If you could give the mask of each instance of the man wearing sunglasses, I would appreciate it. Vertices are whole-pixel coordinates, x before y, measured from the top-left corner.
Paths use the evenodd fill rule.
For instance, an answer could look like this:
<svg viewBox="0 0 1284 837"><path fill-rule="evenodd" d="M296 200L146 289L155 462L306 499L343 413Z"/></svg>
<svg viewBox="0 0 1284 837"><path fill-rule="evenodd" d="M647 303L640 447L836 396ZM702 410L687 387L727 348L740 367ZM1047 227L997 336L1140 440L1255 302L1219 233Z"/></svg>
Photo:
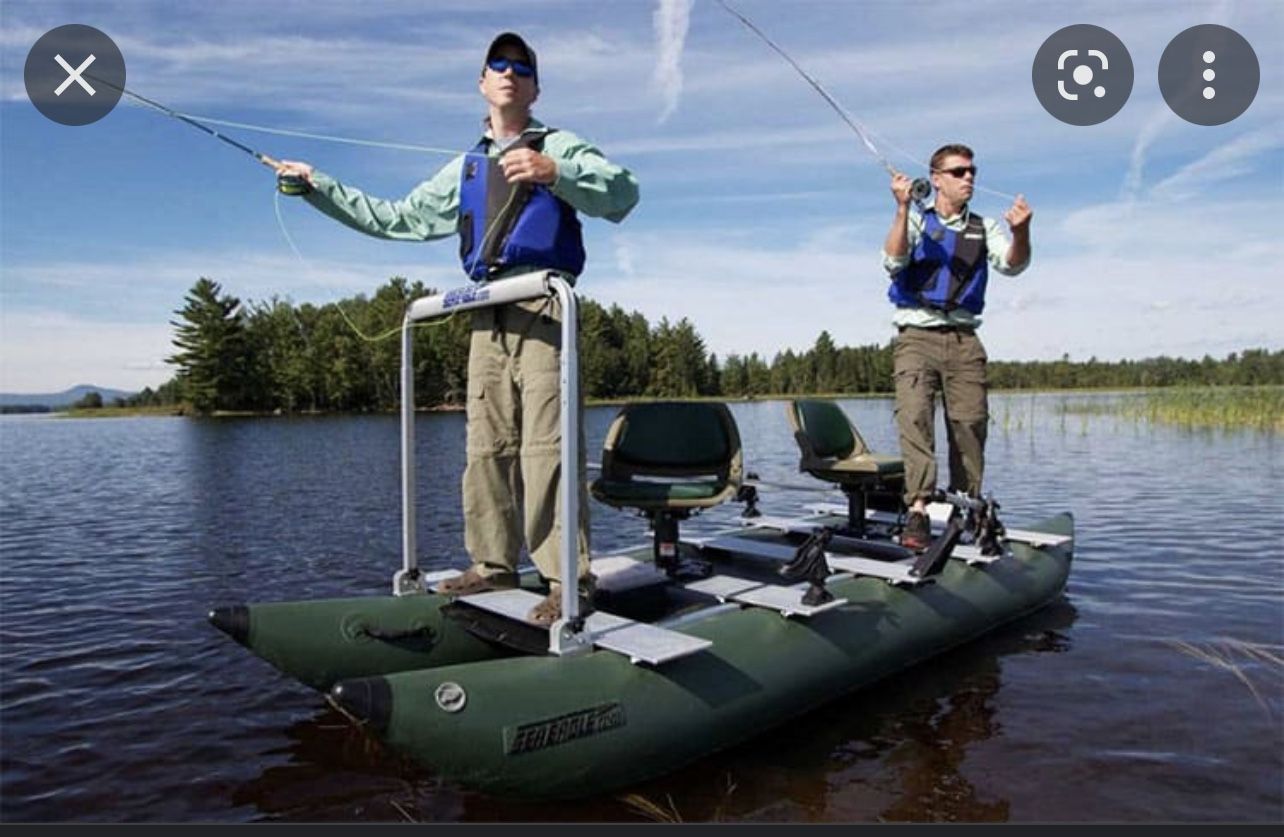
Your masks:
<svg viewBox="0 0 1284 837"><path fill-rule="evenodd" d="M898 172L890 184L897 208L883 248L883 265L890 277L889 298L897 308L893 320L899 332L893 349L897 424L905 470L905 502L909 510L901 544L912 549L924 549L931 540L925 502L936 489L935 430L935 398L939 392L944 405L949 448L950 490L980 496L988 421L986 353L976 333L985 302L988 269L1013 277L1027 267L1030 259L1029 225L1033 212L1020 194L1004 216L1011 230L1011 242L996 221L972 213L969 208L977 175L973 152L966 146L952 143L937 150L929 161L935 204L921 212L911 205L911 179Z"/></svg>
<svg viewBox="0 0 1284 837"><path fill-rule="evenodd" d="M583 269L585 257L578 212L620 223L638 201L638 184L630 172L608 161L597 148L570 132L549 128L530 115L539 90L536 54L519 35L506 31L492 41L482 66L479 89L489 108L483 135L471 152L457 157L398 202L371 197L303 163L282 161L277 174L304 180L305 199L320 211L361 232L389 239L424 241L459 234L462 269L475 281L489 281L539 269L554 269L573 280ZM440 583L438 591L455 596L517 586L516 566L523 540L551 590L529 617L538 624L551 625L561 614L558 561L560 456L560 309L555 300L536 300L473 312L469 360L467 402L467 462L463 478L465 543L473 565L459 577ZM580 468L579 585L582 593L590 594L588 518L582 459Z"/></svg>

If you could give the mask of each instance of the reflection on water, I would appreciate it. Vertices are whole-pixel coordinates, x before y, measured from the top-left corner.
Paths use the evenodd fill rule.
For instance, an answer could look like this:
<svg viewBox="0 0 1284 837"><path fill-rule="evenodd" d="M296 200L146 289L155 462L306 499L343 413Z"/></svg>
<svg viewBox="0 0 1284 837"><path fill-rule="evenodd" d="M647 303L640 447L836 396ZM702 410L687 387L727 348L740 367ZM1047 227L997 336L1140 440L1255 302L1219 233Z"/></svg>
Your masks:
<svg viewBox="0 0 1284 837"><path fill-rule="evenodd" d="M1011 525L1071 509L1079 525L1076 558L1065 599L993 633L718 754L615 797L551 804L518 804L451 787L353 728L322 701L208 627L203 613L214 602L385 594L399 559L398 432L393 416L220 421L0 419L0 818L7 820L202 820L639 821L639 798L690 821L1284 821L1284 665L1284 560L1284 460L1277 435L1154 427L1105 412L1066 416L1061 395L995 396L987 478ZM451 414L419 417L421 539L424 564L445 567L463 562L458 480L463 466L463 417ZM762 491L765 513L789 513L831 497L801 475L780 402L734 404L749 468L777 486ZM629 514L593 507L594 547L610 551L645 541L645 523ZM889 400L843 402L875 450L896 450ZM592 460L614 410L590 409L587 432ZM691 534L726 524L737 509L725 506L683 527Z"/></svg>

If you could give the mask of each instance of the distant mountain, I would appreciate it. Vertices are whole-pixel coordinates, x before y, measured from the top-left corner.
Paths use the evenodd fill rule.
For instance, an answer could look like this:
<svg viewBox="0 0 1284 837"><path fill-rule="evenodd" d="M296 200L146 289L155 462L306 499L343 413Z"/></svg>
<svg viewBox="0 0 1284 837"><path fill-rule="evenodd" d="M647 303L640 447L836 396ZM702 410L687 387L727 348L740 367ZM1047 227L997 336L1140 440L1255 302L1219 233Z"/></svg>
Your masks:
<svg viewBox="0 0 1284 837"><path fill-rule="evenodd" d="M61 393L47 394L18 394L0 393L0 406L29 405L53 408L66 407L79 400L90 392L98 392L102 397L105 404L110 405L115 398L126 398L136 393L89 385L78 385Z"/></svg>

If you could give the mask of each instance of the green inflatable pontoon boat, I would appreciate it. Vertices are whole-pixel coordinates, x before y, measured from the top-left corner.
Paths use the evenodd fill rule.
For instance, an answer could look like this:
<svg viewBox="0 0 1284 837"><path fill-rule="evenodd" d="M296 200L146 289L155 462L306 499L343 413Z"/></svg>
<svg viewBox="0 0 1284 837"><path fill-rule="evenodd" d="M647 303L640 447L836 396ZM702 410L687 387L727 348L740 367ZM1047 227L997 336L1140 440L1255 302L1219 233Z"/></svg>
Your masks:
<svg viewBox="0 0 1284 837"><path fill-rule="evenodd" d="M525 616L546 589L533 569L523 574L521 587L450 599L429 591L435 582L456 572L422 573L415 548L413 384L408 328L403 337L403 563L389 596L217 607L209 616L215 625L277 668L320 691L394 747L445 776L489 793L557 799L602 793L643 781L741 741L1050 603L1066 585L1073 551L1073 520L1067 513L1020 530L1003 527L993 500L943 495L933 507L935 541L921 554L900 547L902 466L897 459L872 453L836 404L813 400L792 402L787 414L801 451L801 470L844 491L846 504L814 506L801 518L766 517L757 510L756 484L745 479L738 431L726 405L710 403L630 404L609 429L593 497L611 506L637 510L650 519L654 542L591 561L597 585L592 609L585 613L573 587L563 588L563 617L549 629L528 623ZM564 306L563 346L575 347L575 296L556 275L543 272L417 300L407 311L407 324L455 311L555 294ZM576 381L576 352L564 351L563 357L562 474L577 473ZM679 524L691 515L734 498L748 505L737 529L708 537L681 537ZM562 525L562 577L574 577L574 526ZM564 522L578 518L576 486L565 480L561 497Z"/></svg>

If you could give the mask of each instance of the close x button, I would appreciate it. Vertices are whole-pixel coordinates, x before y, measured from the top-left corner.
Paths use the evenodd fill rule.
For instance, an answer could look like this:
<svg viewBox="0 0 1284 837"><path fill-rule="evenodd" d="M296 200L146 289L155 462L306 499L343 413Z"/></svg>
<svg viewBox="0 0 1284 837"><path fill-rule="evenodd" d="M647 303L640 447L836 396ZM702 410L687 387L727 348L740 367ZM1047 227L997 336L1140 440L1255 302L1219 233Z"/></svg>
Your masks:
<svg viewBox="0 0 1284 837"><path fill-rule="evenodd" d="M63 125L78 126L96 122L112 110L119 100L126 81L126 70L122 52L108 36L96 28L80 24L68 24L51 30L40 37L29 52L24 69L24 80L28 97L44 116Z"/></svg>

